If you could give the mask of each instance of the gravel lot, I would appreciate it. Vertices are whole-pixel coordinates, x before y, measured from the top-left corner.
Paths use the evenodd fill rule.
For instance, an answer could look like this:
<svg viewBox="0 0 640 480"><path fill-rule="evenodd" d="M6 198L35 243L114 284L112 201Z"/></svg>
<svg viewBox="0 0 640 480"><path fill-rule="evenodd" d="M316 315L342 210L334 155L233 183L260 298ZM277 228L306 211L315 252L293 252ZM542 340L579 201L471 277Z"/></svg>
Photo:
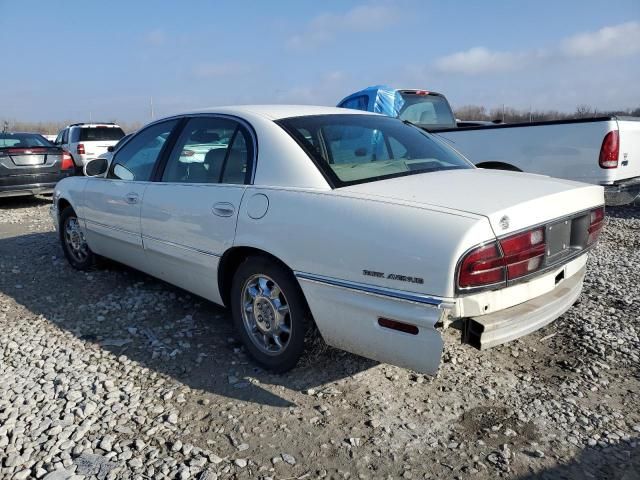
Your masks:
<svg viewBox="0 0 640 480"><path fill-rule="evenodd" d="M48 198L27 199L0 199L0 478L98 478L261 479L326 478L581 478L640 479L640 207L609 209L603 240L591 256L585 290L578 304L554 324L519 341L484 352L460 344L458 331L448 330L443 365L435 379L317 345L296 370L285 375L270 375L249 362L233 335L228 311L147 276L115 263L87 274L74 271L65 260L48 216Z"/></svg>

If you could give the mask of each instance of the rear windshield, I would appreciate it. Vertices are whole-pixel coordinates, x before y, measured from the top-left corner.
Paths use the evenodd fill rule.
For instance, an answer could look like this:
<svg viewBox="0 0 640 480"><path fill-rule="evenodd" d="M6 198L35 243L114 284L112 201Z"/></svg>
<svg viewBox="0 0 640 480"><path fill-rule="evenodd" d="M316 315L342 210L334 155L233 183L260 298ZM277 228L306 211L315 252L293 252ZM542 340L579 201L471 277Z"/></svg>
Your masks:
<svg viewBox="0 0 640 480"><path fill-rule="evenodd" d="M21 148L44 147L52 146L51 143L39 134L21 133L8 133L0 133L0 148Z"/></svg>
<svg viewBox="0 0 640 480"><path fill-rule="evenodd" d="M96 141L118 141L125 135L124 131L118 127L84 127L80 129L79 142Z"/></svg>
<svg viewBox="0 0 640 480"><path fill-rule="evenodd" d="M402 93L402 97L404 101L403 106L399 113L399 118L424 127L430 127L451 128L456 126L455 119L448 103L444 97L432 94L422 95L407 93Z"/></svg>
<svg viewBox="0 0 640 480"><path fill-rule="evenodd" d="M452 149L423 130L393 118L375 115L366 115L335 114L327 115L296 117L281 120L277 122L300 144L333 185L337 187L395 177L444 170L474 168L467 160Z"/></svg>

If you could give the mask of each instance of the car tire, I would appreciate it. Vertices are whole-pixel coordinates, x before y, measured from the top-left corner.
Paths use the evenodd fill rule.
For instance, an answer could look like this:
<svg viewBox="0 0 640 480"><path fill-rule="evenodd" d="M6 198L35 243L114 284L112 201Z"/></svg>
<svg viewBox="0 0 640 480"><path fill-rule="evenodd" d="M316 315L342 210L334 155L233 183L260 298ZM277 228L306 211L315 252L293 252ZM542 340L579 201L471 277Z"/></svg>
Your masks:
<svg viewBox="0 0 640 480"><path fill-rule="evenodd" d="M86 242L84 235L80 228L79 222L76 214L72 207L67 207L62 212L60 216L59 227L60 240L64 254L67 260L72 267L78 270L84 271L89 270L96 265L97 257L90 249Z"/></svg>
<svg viewBox="0 0 640 480"><path fill-rule="evenodd" d="M247 258L237 269L232 280L231 297L231 307L234 326L236 331L250 355L264 368L280 374L295 367L304 350L309 315L308 308L301 289L291 272L281 264L269 258L257 256Z"/></svg>

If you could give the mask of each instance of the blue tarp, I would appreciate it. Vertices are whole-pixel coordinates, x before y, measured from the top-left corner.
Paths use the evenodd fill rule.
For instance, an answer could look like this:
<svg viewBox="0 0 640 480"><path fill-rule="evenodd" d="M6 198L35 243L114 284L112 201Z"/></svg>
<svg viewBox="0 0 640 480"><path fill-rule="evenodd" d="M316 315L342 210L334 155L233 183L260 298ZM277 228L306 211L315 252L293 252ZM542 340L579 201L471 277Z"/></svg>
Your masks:
<svg viewBox="0 0 640 480"><path fill-rule="evenodd" d="M360 95L367 95L370 99L369 108L367 110L393 117L398 117L400 111L405 103L398 90L385 85L377 85L375 86L371 86L349 96L350 97L354 97Z"/></svg>

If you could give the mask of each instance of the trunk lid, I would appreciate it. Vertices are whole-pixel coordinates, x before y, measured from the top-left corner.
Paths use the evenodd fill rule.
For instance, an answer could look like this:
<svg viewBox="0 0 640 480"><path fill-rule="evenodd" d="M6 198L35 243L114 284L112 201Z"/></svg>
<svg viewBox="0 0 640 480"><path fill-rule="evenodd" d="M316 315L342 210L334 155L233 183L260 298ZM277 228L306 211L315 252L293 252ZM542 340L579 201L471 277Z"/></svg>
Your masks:
<svg viewBox="0 0 640 480"><path fill-rule="evenodd" d="M481 169L459 169L413 175L355 185L335 190L342 194L359 196L428 208L450 209L487 217L496 235L500 236L604 204L603 187L533 174Z"/></svg>

